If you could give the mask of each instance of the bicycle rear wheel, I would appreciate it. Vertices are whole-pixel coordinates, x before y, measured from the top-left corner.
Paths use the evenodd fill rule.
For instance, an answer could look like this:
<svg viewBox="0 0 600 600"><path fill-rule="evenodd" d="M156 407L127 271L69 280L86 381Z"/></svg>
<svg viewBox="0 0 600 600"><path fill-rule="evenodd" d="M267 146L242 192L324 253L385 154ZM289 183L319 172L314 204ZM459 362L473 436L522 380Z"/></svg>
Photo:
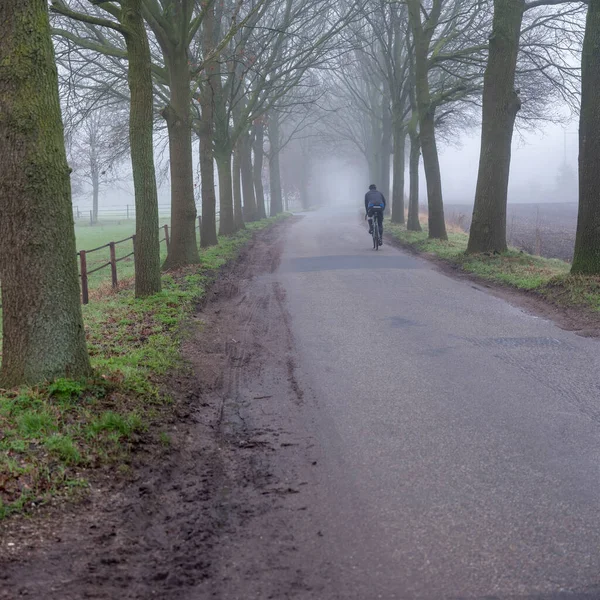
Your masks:
<svg viewBox="0 0 600 600"><path fill-rule="evenodd" d="M379 237L380 239L379 231L379 227L378 223L377 218L373 218L373 249L377 251L378 251L379 247Z"/></svg>

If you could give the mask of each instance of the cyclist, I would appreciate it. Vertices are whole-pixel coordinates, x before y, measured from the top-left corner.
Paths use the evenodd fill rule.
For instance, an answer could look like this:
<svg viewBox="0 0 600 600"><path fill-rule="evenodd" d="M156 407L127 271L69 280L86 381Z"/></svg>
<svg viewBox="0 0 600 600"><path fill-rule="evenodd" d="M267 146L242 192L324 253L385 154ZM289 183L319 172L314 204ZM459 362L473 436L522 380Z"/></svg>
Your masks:
<svg viewBox="0 0 600 600"><path fill-rule="evenodd" d="M384 196L381 192L377 190L376 185L371 184L368 191L365 196L365 206L366 216L368 217L369 229L369 234L372 235L373 231L373 216L377 219L381 236L383 236L383 215L386 205L386 201Z"/></svg>

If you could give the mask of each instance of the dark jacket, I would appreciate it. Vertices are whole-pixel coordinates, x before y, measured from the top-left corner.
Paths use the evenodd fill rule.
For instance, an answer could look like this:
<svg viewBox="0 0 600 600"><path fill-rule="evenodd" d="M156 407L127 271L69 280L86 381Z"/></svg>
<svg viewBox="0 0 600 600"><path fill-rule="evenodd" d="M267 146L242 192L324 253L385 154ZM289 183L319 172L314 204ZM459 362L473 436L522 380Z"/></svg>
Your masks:
<svg viewBox="0 0 600 600"><path fill-rule="evenodd" d="M385 198L381 192L377 190L370 190L365 196L365 211L368 212L369 207L380 206L385 210L386 204Z"/></svg>

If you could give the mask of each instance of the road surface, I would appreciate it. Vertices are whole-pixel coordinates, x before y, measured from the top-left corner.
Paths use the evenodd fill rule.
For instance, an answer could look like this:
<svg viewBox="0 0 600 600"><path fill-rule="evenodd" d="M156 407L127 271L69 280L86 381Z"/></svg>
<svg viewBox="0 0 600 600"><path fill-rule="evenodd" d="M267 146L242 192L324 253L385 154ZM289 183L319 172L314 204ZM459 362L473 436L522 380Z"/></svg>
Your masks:
<svg viewBox="0 0 600 600"><path fill-rule="evenodd" d="M319 455L316 513L323 524L320 554L332 564L333 581L323 589L323 597L355 598L600 598L600 348L597 340L580 338L482 291L477 285L444 276L425 261L385 245L379 254L370 250L370 239L353 214L340 219L336 213L318 212L295 225L288 238L277 278L285 291L297 353L296 364L299 382L311 391L319 417L312 422Z"/></svg>
<svg viewBox="0 0 600 600"><path fill-rule="evenodd" d="M221 277L210 301L202 307L184 345L191 373L172 382L178 417L169 427L173 447L156 455L150 449L130 485L112 490L95 484L87 504L73 511L51 513L52 519L18 522L6 532L0 548L0 598L127 600L290 600L600 600L600 342L576 336L482 291L478 285L447 277L427 262L386 245L376 254L358 215L323 210L260 234L242 261Z"/></svg>

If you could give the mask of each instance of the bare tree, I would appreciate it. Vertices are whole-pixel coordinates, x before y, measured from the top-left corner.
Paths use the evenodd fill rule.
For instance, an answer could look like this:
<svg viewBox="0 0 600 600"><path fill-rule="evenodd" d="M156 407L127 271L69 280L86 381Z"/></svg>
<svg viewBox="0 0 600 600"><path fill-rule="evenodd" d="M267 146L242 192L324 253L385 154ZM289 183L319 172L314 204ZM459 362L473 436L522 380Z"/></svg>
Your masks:
<svg viewBox="0 0 600 600"><path fill-rule="evenodd" d="M122 176L121 169L123 160L129 152L129 139L123 137L122 132L127 127L128 115L120 111L98 109L80 117L76 122L76 128L72 128L68 136L67 152L69 164L73 171L71 180L92 188L92 214L91 223L98 223L99 198L101 186L116 182Z"/></svg>
<svg viewBox="0 0 600 600"><path fill-rule="evenodd" d="M91 372L85 341L80 301L69 175L60 110L57 76L51 39L46 0L22 0L0 3L0 158L3 176L0 180L0 236L3 344L1 378L3 388L27 383L33 384L58 377L88 377Z"/></svg>
<svg viewBox="0 0 600 600"><path fill-rule="evenodd" d="M150 48L142 16L142 0L126 0L118 7L111 3L103 3L102 7L109 17L83 11L86 5L77 4L80 12L60 1L53 2L53 11L81 24L95 35L100 36L99 49L105 38L98 32L101 28L123 37L127 52L114 51L120 61L127 57L127 80L129 88L130 119L129 124L129 139L135 192L136 212L135 286L137 297L148 296L161 290L160 269L160 246L158 231L159 220L153 144L153 97ZM81 46L95 46L83 39L77 38ZM68 40L73 38L72 34L65 33Z"/></svg>
<svg viewBox="0 0 600 600"><path fill-rule="evenodd" d="M515 88L520 42L523 32L523 21L526 11L534 11L541 6L569 3L555 0L537 0L527 3L523 0L495 0L493 29L489 44L489 54L484 79L482 131L480 160L474 208L467 252L471 253L497 251L502 253L507 249L506 234L506 214L512 138L516 117L522 106L519 90ZM541 75L544 83L549 83L564 96L570 96L569 79L572 69L565 61L563 52L555 61L556 35L552 44L543 43L543 26L547 23L555 23L560 16L569 15L582 10L578 7L561 12L544 9L544 13L532 13L532 17L525 30L525 34L542 32L542 39L530 40L525 57L532 65L531 73ZM576 38L576 30L568 28L560 35ZM553 66L558 76L553 77L550 72Z"/></svg>
<svg viewBox="0 0 600 600"><path fill-rule="evenodd" d="M598 160L600 156L600 65L598 58L600 51L600 0L589 0L589 4L582 56L582 88L579 141L580 145L579 170L579 211L575 249L572 268L572 273L595 275L600 274L600 175L598 171Z"/></svg>

